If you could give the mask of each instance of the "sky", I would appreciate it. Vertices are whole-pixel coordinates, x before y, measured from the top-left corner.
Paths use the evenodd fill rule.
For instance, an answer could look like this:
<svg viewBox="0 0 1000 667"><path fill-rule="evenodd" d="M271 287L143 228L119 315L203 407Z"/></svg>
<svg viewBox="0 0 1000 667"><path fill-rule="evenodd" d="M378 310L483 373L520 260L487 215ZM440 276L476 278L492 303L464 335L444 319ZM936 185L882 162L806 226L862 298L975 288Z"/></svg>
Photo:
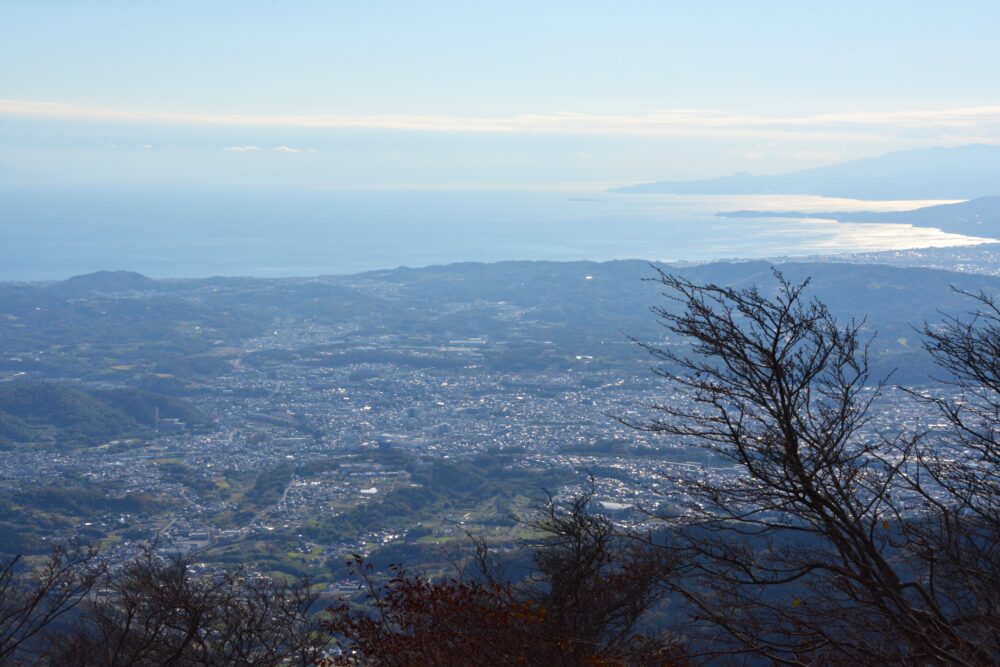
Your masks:
<svg viewBox="0 0 1000 667"><path fill-rule="evenodd" d="M778 173L916 147L1000 142L1000 2L990 1L686 2L378 2L107 2L10 0L4 4L0 26L0 186L191 185L292 189L600 187L652 180L713 177L741 171Z"/></svg>

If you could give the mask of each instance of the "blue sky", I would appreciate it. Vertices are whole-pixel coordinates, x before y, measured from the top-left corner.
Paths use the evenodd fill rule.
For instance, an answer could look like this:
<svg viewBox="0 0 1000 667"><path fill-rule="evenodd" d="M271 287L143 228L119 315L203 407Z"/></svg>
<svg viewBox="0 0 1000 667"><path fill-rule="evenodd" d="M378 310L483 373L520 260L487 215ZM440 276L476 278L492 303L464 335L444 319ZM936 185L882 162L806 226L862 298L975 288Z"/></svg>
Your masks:
<svg viewBox="0 0 1000 667"><path fill-rule="evenodd" d="M569 184L606 185L664 178L698 178L745 170L764 173L804 168L898 149L979 142L1000 143L1000 2L556 2L452 3L430 2L47 2L7 2L0 25L0 183L17 185L114 184L199 184L285 188L474 187L558 187Z"/></svg>

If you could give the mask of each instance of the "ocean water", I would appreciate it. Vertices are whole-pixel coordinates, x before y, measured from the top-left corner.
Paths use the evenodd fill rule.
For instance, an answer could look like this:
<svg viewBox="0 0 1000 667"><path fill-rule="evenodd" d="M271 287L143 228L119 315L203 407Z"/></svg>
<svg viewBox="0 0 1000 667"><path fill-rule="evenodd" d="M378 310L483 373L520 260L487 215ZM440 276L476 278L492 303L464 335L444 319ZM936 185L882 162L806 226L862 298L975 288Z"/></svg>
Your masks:
<svg viewBox="0 0 1000 667"><path fill-rule="evenodd" d="M875 202L800 196L710 196L618 195L600 191L480 191L454 190L285 192L162 188L23 190L0 190L0 281L54 280L97 270L127 269L158 278L211 276L305 276L468 261L645 259L657 262L786 256L972 244L983 240L908 225L846 224L824 219L734 219L715 216L716 212L740 209L813 211L904 210L941 202L921 201Z"/></svg>

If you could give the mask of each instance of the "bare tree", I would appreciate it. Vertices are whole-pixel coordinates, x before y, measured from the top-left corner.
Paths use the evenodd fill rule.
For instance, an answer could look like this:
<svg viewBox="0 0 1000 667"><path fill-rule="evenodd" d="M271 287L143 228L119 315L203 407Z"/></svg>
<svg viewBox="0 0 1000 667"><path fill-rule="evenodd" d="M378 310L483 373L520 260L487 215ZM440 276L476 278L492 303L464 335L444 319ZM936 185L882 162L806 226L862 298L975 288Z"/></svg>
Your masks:
<svg viewBox="0 0 1000 667"><path fill-rule="evenodd" d="M192 576L188 558L159 559L150 548L123 569L106 577L101 597L88 602L72 629L53 637L47 659L52 664L107 666L230 665L250 667L280 665L313 665L328 642L309 613L315 597L306 581L290 585L240 570L203 578Z"/></svg>
<svg viewBox="0 0 1000 667"><path fill-rule="evenodd" d="M656 372L669 381L675 399L655 406L659 416L647 421L627 420L632 426L673 436L712 452L721 466L700 476L675 479L687 500L683 510L667 517L686 570L674 583L692 609L693 620L708 626L702 646L712 656L751 654L785 665L856 661L864 663L991 664L1000 656L994 643L983 646L981 631L969 632L960 607L946 602L931 576L930 537L921 545L914 541L915 526L929 536L950 516L923 504L934 499L933 489L923 488L919 470L931 455L918 436L876 434L870 422L886 383L870 376L863 323L838 324L825 305L804 295L809 282L794 284L775 271L776 291L767 296L759 287L743 289L697 284L661 271L657 279L666 289L667 305L654 310L664 326L691 346L644 344L660 362ZM948 474L969 475L964 467L940 462L937 486L947 486ZM959 359L941 346L956 334L946 329L936 338L938 359Z"/></svg>
<svg viewBox="0 0 1000 667"><path fill-rule="evenodd" d="M926 564L928 584L939 604L955 619L964 637L979 646L983 655L1000 658L1000 307L990 294L959 292L973 300L976 309L963 318L948 316L941 325L923 325L924 346L943 372L940 382L949 390L939 395L909 392L936 409L941 421L933 436L915 450L920 465L914 475L907 476L908 488L922 499L925 508L920 521L902 522L908 550Z"/></svg>
<svg viewBox="0 0 1000 667"><path fill-rule="evenodd" d="M669 554L636 541L624 540L609 521L587 509L593 492L587 492L562 506L551 498L532 525L542 533L542 539L531 545L533 571L523 580L511 577L493 562L485 543L477 540L476 577L448 577L432 582L396 566L384 584L359 556L352 562L367 595L368 609L357 609L345 602L331 609L327 626L344 653L331 664L365 664L410 667L465 665L492 666L510 665L593 666L620 667L687 663L680 648L669 638L647 636L637 631L637 624L648 609L666 593L664 584L670 569Z"/></svg>
<svg viewBox="0 0 1000 667"><path fill-rule="evenodd" d="M100 576L101 568L96 561L96 550L76 544L61 544L55 546L44 564L36 568L28 567L19 556L0 563L0 664L18 662L32 655L33 643L41 633L59 621L82 602Z"/></svg>
<svg viewBox="0 0 1000 667"><path fill-rule="evenodd" d="M672 554L642 541L630 540L605 516L590 509L595 489L591 486L562 504L551 496L528 524L544 537L531 547L534 574L515 588L518 597L545 611L551 634L572 639L571 645L583 650L578 659L583 664L586 654L602 658L608 656L648 655L652 640L636 641L637 627L645 616L668 592L666 584L676 567ZM481 558L480 569L490 581L498 578ZM661 637L661 647L672 642Z"/></svg>

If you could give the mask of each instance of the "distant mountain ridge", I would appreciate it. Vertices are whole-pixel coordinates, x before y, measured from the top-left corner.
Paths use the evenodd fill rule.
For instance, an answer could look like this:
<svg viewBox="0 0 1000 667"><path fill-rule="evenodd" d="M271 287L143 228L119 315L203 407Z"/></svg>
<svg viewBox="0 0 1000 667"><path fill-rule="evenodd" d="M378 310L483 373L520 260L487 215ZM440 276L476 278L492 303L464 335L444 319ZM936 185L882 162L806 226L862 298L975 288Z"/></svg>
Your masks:
<svg viewBox="0 0 1000 667"><path fill-rule="evenodd" d="M659 341L664 334L648 309L661 300L655 285L641 280L654 274L647 261L622 260L611 262L537 262L469 263L413 269L404 268L344 276L290 279L210 279L154 281L156 289L128 294L82 296L66 291L61 283L0 286L0 381L0 418L0 447L67 442L98 444L150 429L157 406L162 418L176 417L194 426L197 418L178 413L191 405L165 397L198 401L209 379L223 377L242 364L266 374L286 363L306 364L348 374L361 365L433 368L453 372L470 364L470 358L453 353L453 341L484 337L496 344L474 354L473 365L498 373L526 372L543 367L571 371L584 365L633 373L649 361L626 337ZM920 268L895 268L883 265L782 261L778 266L794 282L812 278L811 292L827 303L838 318L866 318L866 330L880 332L872 348L874 372L879 376L896 369L895 382L927 382L930 363L912 327L969 309L969 301L949 288L1000 295L1000 277ZM772 290L771 262L755 261L664 267L693 280L742 287L758 284ZM344 333L325 340L303 342L295 349L254 351L243 343L275 330L276 321ZM255 383L231 387L249 397L263 397Z"/></svg>
<svg viewBox="0 0 1000 667"><path fill-rule="evenodd" d="M902 151L789 173L770 175L743 173L712 179L685 181L661 181L614 188L610 191L625 194L801 194L862 199L967 199L1000 194L1000 146L974 144L950 148L931 148Z"/></svg>

